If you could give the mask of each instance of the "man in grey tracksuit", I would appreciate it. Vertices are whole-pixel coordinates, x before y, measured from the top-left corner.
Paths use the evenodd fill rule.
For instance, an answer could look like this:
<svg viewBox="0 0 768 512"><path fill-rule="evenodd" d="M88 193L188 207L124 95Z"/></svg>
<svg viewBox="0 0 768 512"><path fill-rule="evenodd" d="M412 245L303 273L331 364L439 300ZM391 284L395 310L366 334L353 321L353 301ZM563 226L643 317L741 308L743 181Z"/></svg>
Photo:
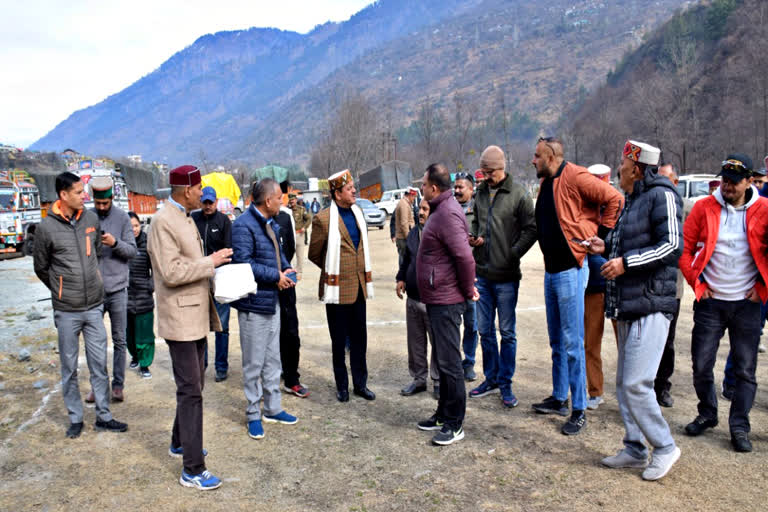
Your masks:
<svg viewBox="0 0 768 512"><path fill-rule="evenodd" d="M78 385L78 370L79 334L83 334L91 384L95 397L96 420L95 425L96 430L126 431L128 425L114 420L109 409L109 387L107 371L107 337L103 321L103 286L98 264L98 256L102 249L98 217L92 212L83 210L83 184L76 175L65 171L56 178L56 188L59 198L51 207L47 216L37 228L34 250L34 269L37 276L50 290L57 331L62 380L62 393L70 421L67 436L74 439L81 434L83 426L83 408Z"/></svg>
<svg viewBox="0 0 768 512"><path fill-rule="evenodd" d="M102 252L99 263L104 285L104 312L109 313L113 346L113 365L112 400L123 401L124 397L123 392L126 360L127 292L130 264L130 260L138 253L129 217L125 211L113 206L113 183L111 177L99 176L91 179L90 183L94 202L94 211L99 217L101 233ZM93 396L89 395L86 401L92 401Z"/></svg>

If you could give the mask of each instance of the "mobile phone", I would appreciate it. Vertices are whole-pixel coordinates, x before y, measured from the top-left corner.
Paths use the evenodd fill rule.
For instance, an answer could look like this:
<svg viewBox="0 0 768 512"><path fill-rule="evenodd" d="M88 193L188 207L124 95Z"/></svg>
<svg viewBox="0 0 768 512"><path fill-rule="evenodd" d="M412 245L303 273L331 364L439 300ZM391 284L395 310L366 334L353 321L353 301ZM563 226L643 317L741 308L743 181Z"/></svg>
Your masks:
<svg viewBox="0 0 768 512"><path fill-rule="evenodd" d="M291 272L285 275L296 284L297 282L297 273L295 272Z"/></svg>
<svg viewBox="0 0 768 512"><path fill-rule="evenodd" d="M589 246L590 244L591 243L587 240L576 238L571 238L571 242L572 242L585 246Z"/></svg>

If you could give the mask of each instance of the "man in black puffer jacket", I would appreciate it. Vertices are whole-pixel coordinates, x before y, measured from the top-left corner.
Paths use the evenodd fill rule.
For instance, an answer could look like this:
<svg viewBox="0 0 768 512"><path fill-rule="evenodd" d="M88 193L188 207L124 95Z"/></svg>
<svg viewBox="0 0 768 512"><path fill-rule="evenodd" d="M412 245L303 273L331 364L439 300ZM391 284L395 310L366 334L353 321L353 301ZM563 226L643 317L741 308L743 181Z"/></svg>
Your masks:
<svg viewBox="0 0 768 512"><path fill-rule="evenodd" d="M84 185L76 174L65 172L57 176L55 186L59 198L51 207L48 214L36 230L34 269L37 277L50 289L57 332L62 380L62 394L71 423L66 433L70 439L80 436L83 426L83 407L78 384L78 368L79 334L83 335L91 385L95 396L96 419L95 426L96 430L126 431L127 425L113 419L109 406L109 384L107 372L107 335L103 320L104 289L98 262L102 247L99 220L95 213L83 209L84 201Z"/></svg>
<svg viewBox="0 0 768 512"><path fill-rule="evenodd" d="M606 280L606 314L617 320L618 350L616 394L625 427L624 448L615 455L603 459L602 464L612 468L645 468L642 477L646 480L657 480L665 476L681 454L663 417L653 388L653 384L665 344L671 319L677 307L676 294L677 263L682 251L682 200L670 180L656 173L661 150L643 143L628 140L625 146L619 174L621 187L626 195L625 207L614 229L604 242L595 236L588 241L590 253L602 252L608 260L601 268L601 274ZM649 466L646 440L654 448Z"/></svg>

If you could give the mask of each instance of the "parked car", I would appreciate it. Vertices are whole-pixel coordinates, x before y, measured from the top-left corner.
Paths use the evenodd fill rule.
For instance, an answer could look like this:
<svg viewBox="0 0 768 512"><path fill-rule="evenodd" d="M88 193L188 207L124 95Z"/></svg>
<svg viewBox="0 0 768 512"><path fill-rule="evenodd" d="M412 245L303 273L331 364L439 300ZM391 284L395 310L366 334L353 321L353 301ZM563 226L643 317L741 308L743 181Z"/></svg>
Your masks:
<svg viewBox="0 0 768 512"><path fill-rule="evenodd" d="M381 200L375 205L387 215L392 215L399 201L407 191L407 189L390 190L386 191L382 194Z"/></svg>
<svg viewBox="0 0 768 512"><path fill-rule="evenodd" d="M356 203L362 210L366 223L368 227L378 227L379 229L383 229L386 221L386 213L378 208L374 203L366 199L357 198Z"/></svg>
<svg viewBox="0 0 768 512"><path fill-rule="evenodd" d="M709 183L719 179L715 174L691 174L685 175L679 177L679 181L677 187L678 192L683 199L695 202L709 195Z"/></svg>

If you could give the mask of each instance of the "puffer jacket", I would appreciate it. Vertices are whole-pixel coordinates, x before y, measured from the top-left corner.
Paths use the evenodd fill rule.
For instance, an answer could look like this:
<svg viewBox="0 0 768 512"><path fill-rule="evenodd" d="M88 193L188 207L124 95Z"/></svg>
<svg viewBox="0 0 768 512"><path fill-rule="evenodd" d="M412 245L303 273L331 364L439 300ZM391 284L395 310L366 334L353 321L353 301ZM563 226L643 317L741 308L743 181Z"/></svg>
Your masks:
<svg viewBox="0 0 768 512"><path fill-rule="evenodd" d="M140 232L139 236L135 239L137 250L136 256L131 259L129 273L128 299L127 308L128 313L136 315L151 312L154 308L154 301L153 297L154 287L154 281L152 275L151 261L147 251L147 236L145 232Z"/></svg>
<svg viewBox="0 0 768 512"><path fill-rule="evenodd" d="M85 210L78 211L73 219L68 219L61 213L59 200L51 206L47 216L37 228L34 247L34 269L37 277L51 290L53 309L58 311L73 312L87 311L103 304L104 288L98 261L102 249L99 220L95 213Z"/></svg>
<svg viewBox="0 0 768 512"><path fill-rule="evenodd" d="M668 179L648 169L643 180L637 181L632 192L626 199L625 206L614 229L607 237L605 257L609 260L622 257L626 272L617 279L606 281L606 311L609 317L621 320L632 320L657 312L673 315L677 309L676 293L677 263L683 250L682 225L682 201L676 189Z"/></svg>
<svg viewBox="0 0 768 512"><path fill-rule="evenodd" d="M452 191L448 190L429 201L431 213L423 229L421 242L417 256L417 280L421 302L426 304L449 305L461 303L472 298L474 292L475 264L469 244L466 220L461 206L454 200Z"/></svg>
<svg viewBox="0 0 768 512"><path fill-rule="evenodd" d="M255 205L251 204L246 212L236 219L232 228L233 263L250 263L258 288L256 294L250 294L246 297L231 304L239 311L263 314L273 314L277 312L278 298L278 289L277 284L280 278L280 272L291 267L282 250L280 250L281 268L278 268L274 244L267 234L266 229L273 229L276 239L280 240L280 228L277 223L273 221L268 226L267 221L256 209Z"/></svg>
<svg viewBox="0 0 768 512"><path fill-rule="evenodd" d="M520 266L520 259L535 243L537 236L535 214L532 199L522 186L514 182L509 174L500 184L492 202L489 185L486 180L478 186L474 202L474 214L471 220L471 231L475 236L484 238L484 244L474 248L473 254L477 264L476 269L477 275L497 282L519 281L522 276Z"/></svg>

